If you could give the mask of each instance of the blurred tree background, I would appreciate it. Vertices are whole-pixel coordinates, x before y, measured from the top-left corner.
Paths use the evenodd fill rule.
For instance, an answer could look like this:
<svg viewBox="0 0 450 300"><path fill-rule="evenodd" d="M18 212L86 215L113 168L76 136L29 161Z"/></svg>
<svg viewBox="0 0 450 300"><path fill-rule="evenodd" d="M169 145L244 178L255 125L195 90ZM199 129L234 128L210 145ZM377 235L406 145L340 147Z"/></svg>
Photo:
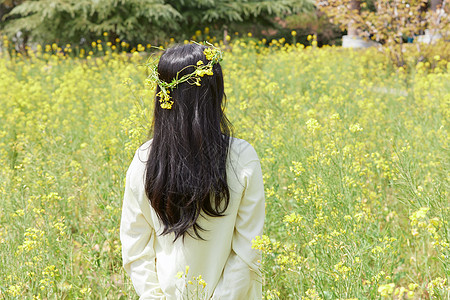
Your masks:
<svg viewBox="0 0 450 300"><path fill-rule="evenodd" d="M53 42L78 44L89 43L99 37L103 32L107 32L112 42L117 37L132 44L150 42L157 44L161 41L171 38L178 40L188 39L198 30L207 27L211 30L211 34L221 37L228 32L243 31L249 31L257 33L269 28L277 31L284 26L280 20L297 14L310 13L315 9L314 0L268 0L264 1L250 0L194 0L190 1L180 0L30 0L0 0L0 13L1 21L0 30L10 38L16 37L17 42L26 44L30 41L41 43L49 43Z"/></svg>
<svg viewBox="0 0 450 300"><path fill-rule="evenodd" d="M403 66L408 63L403 56L405 44L417 40L429 40L429 46L419 46L411 63L425 61L439 52L448 53L448 43L441 43L437 52L435 42L436 38L447 41L450 33L448 7L448 0L329 0L129 0L0 0L0 33L12 40L17 50L24 52L26 46L55 43L59 45L70 44L76 47L88 47L102 35L112 44L124 43L129 49L135 49L140 44L162 45L166 42L181 42L185 40L205 40L216 42L239 33L265 40L268 45L273 40L282 40L289 43L294 42L318 45L341 45L343 34L354 39L374 40L367 45L383 46L383 50L397 66ZM416 38L427 33L428 37Z"/></svg>

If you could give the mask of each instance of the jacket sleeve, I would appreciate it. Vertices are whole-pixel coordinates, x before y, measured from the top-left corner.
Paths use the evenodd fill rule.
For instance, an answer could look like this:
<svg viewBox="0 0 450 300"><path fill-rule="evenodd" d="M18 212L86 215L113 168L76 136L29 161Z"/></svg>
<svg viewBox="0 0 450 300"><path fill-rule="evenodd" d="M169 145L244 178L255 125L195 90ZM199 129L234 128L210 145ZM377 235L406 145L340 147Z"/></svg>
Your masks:
<svg viewBox="0 0 450 300"><path fill-rule="evenodd" d="M243 168L242 177L244 184L244 190L239 208L238 209L232 241L232 250L224 268L223 274L214 293L213 299L248 299L250 300L262 298L262 281L260 269L261 254L259 250L252 249L252 240L257 236L262 235L265 215L265 204L264 189L261 168L259 160L252 160Z"/></svg>
<svg viewBox="0 0 450 300"><path fill-rule="evenodd" d="M144 196L138 194L133 190L132 185L133 176L132 175L132 163L127 173L120 228L120 237L122 245L122 255L124 268L130 277L134 287L141 299L166 299L160 287L157 276L156 269L156 256L154 247L156 232L146 218L150 212L150 206Z"/></svg>

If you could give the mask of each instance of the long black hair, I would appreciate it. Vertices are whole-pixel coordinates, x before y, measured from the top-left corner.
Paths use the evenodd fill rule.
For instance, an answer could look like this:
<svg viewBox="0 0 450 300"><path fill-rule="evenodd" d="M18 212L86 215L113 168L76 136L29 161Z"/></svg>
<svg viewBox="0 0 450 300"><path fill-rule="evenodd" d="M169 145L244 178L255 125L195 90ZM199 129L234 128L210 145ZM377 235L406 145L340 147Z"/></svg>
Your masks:
<svg viewBox="0 0 450 300"><path fill-rule="evenodd" d="M205 230L196 223L201 213L214 217L223 216L230 198L226 176L226 162L231 134L231 125L224 113L224 86L221 66L217 63L213 65L213 75L204 75L201 79L201 86L192 85L188 82L181 83L169 93L174 103L171 109L160 108L159 96L155 96L154 119L150 134L153 138L145 170L145 190L150 203L163 225L163 234L175 233L175 240L188 234L201 240L200 231ZM179 73L179 78L194 71L194 67L200 59L205 64L209 63L203 52L206 47L198 44L176 45L166 50L161 56L158 66L159 79L170 83ZM159 85L156 90L156 94L160 91Z"/></svg>

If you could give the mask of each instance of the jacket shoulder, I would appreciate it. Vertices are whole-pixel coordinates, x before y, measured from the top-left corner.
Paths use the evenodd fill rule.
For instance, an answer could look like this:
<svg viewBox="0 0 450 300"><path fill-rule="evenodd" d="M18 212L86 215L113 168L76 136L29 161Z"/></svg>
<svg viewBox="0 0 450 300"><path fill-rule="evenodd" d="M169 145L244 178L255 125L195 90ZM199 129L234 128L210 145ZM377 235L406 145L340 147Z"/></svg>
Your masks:
<svg viewBox="0 0 450 300"><path fill-rule="evenodd" d="M232 138L231 141L229 153L231 161L237 162L240 166L244 166L250 162L255 161L259 161L259 159L256 151L252 145L246 141L242 139L234 138Z"/></svg>

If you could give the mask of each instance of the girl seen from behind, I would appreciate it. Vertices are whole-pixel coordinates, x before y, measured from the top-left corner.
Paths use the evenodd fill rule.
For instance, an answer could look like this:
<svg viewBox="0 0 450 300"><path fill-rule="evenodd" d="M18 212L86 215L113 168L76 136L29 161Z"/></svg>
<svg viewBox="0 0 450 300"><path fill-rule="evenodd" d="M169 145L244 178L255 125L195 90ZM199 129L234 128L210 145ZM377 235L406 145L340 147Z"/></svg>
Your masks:
<svg viewBox="0 0 450 300"><path fill-rule="evenodd" d="M262 293L261 275L259 270L260 252L252 248L251 240L262 234L265 213L264 192L260 163L254 148L245 141L232 137L229 122L224 113L224 86L220 61L222 54L217 48L196 44L186 44L167 49L162 55L152 77L157 84L155 100L154 117L151 132L152 139L143 144L136 152L127 173L120 231L124 267L131 279L140 299L193 299L194 292L201 299L261 299Z"/></svg>

